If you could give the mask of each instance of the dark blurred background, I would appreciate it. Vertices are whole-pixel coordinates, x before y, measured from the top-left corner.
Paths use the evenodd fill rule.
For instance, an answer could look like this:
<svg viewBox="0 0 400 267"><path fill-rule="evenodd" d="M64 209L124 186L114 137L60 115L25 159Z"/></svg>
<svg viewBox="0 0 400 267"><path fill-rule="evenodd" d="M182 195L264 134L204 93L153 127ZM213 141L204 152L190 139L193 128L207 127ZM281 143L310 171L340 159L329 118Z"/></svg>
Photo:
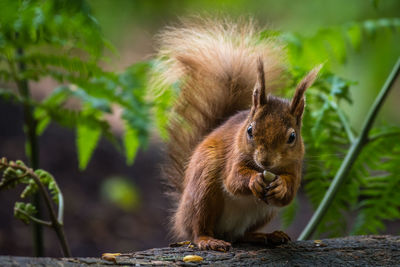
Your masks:
<svg viewBox="0 0 400 267"><path fill-rule="evenodd" d="M168 209L172 206L163 193L159 167L163 157L161 141L155 133L147 150L139 152L133 166L126 166L124 157L106 140L102 140L86 170L79 172L75 146L75 133L53 123L40 138L40 166L55 176L64 194L65 202L65 231L74 256L98 256L103 252L124 252L162 246L169 244L168 227ZM153 39L154 35L165 26L177 21L179 17L197 14L228 15L234 18L242 16L254 17L259 24L275 29L298 32L305 35L314 33L318 28L375 18L396 17L400 16L400 1L393 0L371 1L360 0L354 1L343 0L317 1L266 1L262 0L252 1L243 0L217 1L208 0L200 1L172 1L90 0L91 7L103 30L105 36L118 49L119 57L112 56L107 68L114 70L121 70L135 62L150 58L156 49ZM358 82L351 91L354 101L353 106L347 108L353 128L359 129L366 112L400 53L400 33L393 38L383 35L362 45L358 51L352 51L344 64L333 63L333 71L344 77ZM13 217L13 205L22 189L17 189L0 193L0 254L19 255L33 255L31 229ZM24 150L23 115L21 108L0 101L0 154L12 159L26 160ZM400 90L394 90L380 115L380 121L400 124L399 108ZM297 237L311 215L311 210L307 200L300 194L300 210L295 221L288 230L293 239ZM58 243L52 230L45 229L45 247L47 256L60 256ZM47 79L31 85L34 97L41 99L54 89L54 84ZM387 223L387 233L396 233L396 223ZM112 120L114 131L121 132L121 123ZM279 227L279 217L267 228L271 229Z"/></svg>

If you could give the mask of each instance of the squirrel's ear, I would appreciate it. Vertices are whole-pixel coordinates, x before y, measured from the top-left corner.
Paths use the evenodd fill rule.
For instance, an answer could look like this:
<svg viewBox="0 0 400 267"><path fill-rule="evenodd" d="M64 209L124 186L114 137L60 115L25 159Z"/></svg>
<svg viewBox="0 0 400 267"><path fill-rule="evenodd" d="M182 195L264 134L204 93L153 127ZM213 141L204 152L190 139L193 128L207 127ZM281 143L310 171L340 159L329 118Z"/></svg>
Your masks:
<svg viewBox="0 0 400 267"><path fill-rule="evenodd" d="M265 75L264 70L263 61L261 57L259 57L257 61L257 80L254 88L253 95L253 104L252 108L253 112L259 107L265 104L266 104L265 87Z"/></svg>
<svg viewBox="0 0 400 267"><path fill-rule="evenodd" d="M299 119L298 121L300 122L304 109L305 105L305 98L304 94L307 88L309 88L313 83L317 77L317 76L319 72L322 67L322 64L321 64L310 71L302 80L298 85L296 89L295 93L290 105L290 112Z"/></svg>

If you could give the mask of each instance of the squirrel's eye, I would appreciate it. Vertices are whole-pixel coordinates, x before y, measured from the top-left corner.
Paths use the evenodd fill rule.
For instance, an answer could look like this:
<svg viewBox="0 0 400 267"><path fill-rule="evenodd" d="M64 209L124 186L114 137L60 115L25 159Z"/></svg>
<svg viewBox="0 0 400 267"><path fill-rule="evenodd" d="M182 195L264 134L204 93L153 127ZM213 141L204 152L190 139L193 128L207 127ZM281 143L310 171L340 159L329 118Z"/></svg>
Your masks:
<svg viewBox="0 0 400 267"><path fill-rule="evenodd" d="M287 142L288 144L292 144L295 140L296 139L296 135L295 132L292 132L289 137Z"/></svg>
<svg viewBox="0 0 400 267"><path fill-rule="evenodd" d="M253 129L251 124L247 129L247 133L249 138L252 139L253 137Z"/></svg>

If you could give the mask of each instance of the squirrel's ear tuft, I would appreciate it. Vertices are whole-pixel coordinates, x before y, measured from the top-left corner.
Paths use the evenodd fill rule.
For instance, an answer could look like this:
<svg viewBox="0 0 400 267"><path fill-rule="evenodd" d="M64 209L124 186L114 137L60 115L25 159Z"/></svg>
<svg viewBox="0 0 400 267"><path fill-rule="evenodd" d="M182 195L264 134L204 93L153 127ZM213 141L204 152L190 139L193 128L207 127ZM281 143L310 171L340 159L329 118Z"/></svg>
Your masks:
<svg viewBox="0 0 400 267"><path fill-rule="evenodd" d="M307 89L311 86L317 77L318 74L323 65L321 64L316 67L309 72L302 80L298 85L296 89L295 93L290 105L290 112L299 119L299 123L300 121L304 110L305 104L305 98L304 94Z"/></svg>
<svg viewBox="0 0 400 267"><path fill-rule="evenodd" d="M265 84L265 75L263 61L261 56L260 56L257 61L257 80L254 88L253 95L253 107L252 105L253 112L259 107L266 104L266 100L265 89L266 91Z"/></svg>

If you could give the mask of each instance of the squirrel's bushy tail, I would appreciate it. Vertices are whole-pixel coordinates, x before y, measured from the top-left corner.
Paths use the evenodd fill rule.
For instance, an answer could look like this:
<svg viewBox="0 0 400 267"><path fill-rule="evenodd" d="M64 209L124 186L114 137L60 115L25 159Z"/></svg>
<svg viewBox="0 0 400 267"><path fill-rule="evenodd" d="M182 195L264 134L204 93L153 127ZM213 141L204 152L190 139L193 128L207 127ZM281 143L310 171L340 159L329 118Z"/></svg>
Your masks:
<svg viewBox="0 0 400 267"><path fill-rule="evenodd" d="M267 89L276 85L282 70L282 49L277 42L270 40L260 41L260 36L251 21L237 24L227 21L204 19L183 20L181 25L177 27L169 27L158 36L160 43L156 73L158 73L153 80L152 87L158 90L171 90L171 85L179 85L179 94L173 106L173 113L170 117L167 128L169 136L167 150L170 161L164 166L168 184L174 189L175 196L179 196L184 187L184 172L191 155L196 145L209 133L229 117L241 110L250 108L252 99L252 93L257 77L257 61L260 56L264 62L264 66Z"/></svg>

